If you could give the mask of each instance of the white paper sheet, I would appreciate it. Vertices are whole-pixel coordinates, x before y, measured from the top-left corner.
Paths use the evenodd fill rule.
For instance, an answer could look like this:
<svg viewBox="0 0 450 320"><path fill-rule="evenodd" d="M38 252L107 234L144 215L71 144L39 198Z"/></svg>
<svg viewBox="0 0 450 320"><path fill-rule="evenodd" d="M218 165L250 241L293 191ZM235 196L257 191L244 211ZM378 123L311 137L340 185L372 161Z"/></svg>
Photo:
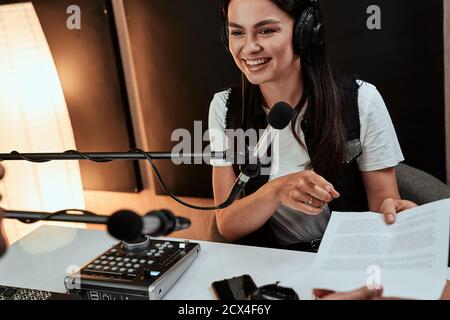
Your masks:
<svg viewBox="0 0 450 320"><path fill-rule="evenodd" d="M333 213L332 217L326 231L318 254L310 271L309 281L313 288L327 289L338 291L349 291L365 286L382 286L386 297L396 297L420 299L439 299L446 284L449 244L450 199L425 205L405 212L398 215L396 223L390 226L386 225L381 214L371 212L361 213Z"/></svg>

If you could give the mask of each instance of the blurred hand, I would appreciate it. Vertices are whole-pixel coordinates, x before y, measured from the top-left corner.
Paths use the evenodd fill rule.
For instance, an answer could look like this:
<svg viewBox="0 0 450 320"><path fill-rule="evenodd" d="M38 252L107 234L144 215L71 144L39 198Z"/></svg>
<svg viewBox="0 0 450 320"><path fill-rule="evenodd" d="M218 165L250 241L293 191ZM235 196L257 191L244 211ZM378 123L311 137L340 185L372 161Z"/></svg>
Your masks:
<svg viewBox="0 0 450 320"><path fill-rule="evenodd" d="M375 290L368 289L367 287L363 287L354 291L348 292L339 292L337 293L332 291L319 289L314 289L313 294L314 292L315 297L321 300L404 300L404 299L392 297L383 297L383 289ZM447 284L441 297L440 300L445 300L450 301L450 281L447 281Z"/></svg>
<svg viewBox="0 0 450 320"><path fill-rule="evenodd" d="M441 301L442 300L450 301L450 281L447 281L447 284L441 297Z"/></svg>
<svg viewBox="0 0 450 320"><path fill-rule="evenodd" d="M417 207L417 205L409 200L390 199L391 198L384 200L381 206L381 211L387 224L391 225L395 223L397 214L402 212L403 211Z"/></svg>
<svg viewBox="0 0 450 320"><path fill-rule="evenodd" d="M377 300L382 298L383 293L383 289L369 289L367 286L362 288L348 292L335 292L327 290L318 289L314 289L314 294L318 299L323 300Z"/></svg>
<svg viewBox="0 0 450 320"><path fill-rule="evenodd" d="M332 184L311 170L304 171L278 178L271 182L275 189L275 194L277 198L283 205L305 213L311 215L319 215L323 210L326 204L339 197L340 195L334 188Z"/></svg>

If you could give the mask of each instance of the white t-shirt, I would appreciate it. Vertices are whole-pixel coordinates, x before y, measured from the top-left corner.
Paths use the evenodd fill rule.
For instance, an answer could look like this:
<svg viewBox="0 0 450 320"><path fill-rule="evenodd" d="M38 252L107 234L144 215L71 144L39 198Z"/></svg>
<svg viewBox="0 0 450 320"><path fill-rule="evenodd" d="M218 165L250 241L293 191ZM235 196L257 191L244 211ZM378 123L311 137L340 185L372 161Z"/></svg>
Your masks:
<svg viewBox="0 0 450 320"><path fill-rule="evenodd" d="M391 118L382 97L376 87L366 82L358 81L360 85L358 99L361 129L360 141L362 145L362 154L357 160L359 170L365 172L374 171L397 166L404 159ZM308 215L288 207L280 206L270 220L271 226L281 245L310 241L322 238L330 217L328 205L321 214L317 216ZM290 174L303 171L310 162L309 153L297 143L290 126L279 132L279 138L276 142L279 151L272 154L272 167L277 169L272 170L270 180ZM227 110L226 105L230 90L216 93L211 103L209 117L209 126L211 150L217 152L227 151L228 141L225 133L226 125L225 121ZM210 161L212 166L229 166L233 165L223 160ZM304 145L304 136L299 126L298 131ZM300 124L302 115L298 122Z"/></svg>

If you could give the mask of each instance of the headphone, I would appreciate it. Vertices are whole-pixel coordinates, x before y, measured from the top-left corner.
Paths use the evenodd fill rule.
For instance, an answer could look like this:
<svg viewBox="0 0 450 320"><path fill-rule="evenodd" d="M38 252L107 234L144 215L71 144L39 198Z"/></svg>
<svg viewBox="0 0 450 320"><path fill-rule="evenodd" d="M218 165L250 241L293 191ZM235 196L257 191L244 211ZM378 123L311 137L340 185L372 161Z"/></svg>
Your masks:
<svg viewBox="0 0 450 320"><path fill-rule="evenodd" d="M299 18L295 21L293 37L293 43L294 53L310 61L310 55L313 48L322 47L325 41L324 28L317 0L296 0L296 2L309 2L302 11ZM221 38L227 50L229 50L229 34L227 18L227 13L224 11L226 6L222 6L221 19L222 19L221 28ZM226 0L222 0L222 4L224 4Z"/></svg>

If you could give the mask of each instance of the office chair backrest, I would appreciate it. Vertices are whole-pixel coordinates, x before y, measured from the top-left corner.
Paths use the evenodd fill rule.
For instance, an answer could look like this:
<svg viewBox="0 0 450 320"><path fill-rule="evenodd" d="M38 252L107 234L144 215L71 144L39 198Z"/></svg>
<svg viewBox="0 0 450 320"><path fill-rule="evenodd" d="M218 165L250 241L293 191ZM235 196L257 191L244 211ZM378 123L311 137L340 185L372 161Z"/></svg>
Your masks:
<svg viewBox="0 0 450 320"><path fill-rule="evenodd" d="M404 164L400 164L396 169L397 179L400 194L402 199L409 200L414 202L419 205L421 205L432 202L445 199L450 198L450 187L428 173Z"/></svg>

